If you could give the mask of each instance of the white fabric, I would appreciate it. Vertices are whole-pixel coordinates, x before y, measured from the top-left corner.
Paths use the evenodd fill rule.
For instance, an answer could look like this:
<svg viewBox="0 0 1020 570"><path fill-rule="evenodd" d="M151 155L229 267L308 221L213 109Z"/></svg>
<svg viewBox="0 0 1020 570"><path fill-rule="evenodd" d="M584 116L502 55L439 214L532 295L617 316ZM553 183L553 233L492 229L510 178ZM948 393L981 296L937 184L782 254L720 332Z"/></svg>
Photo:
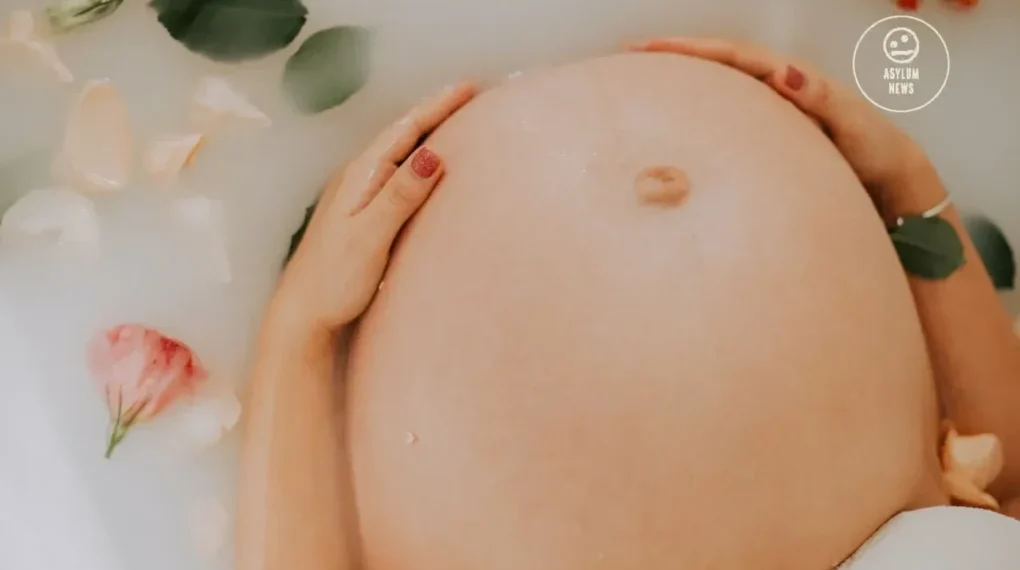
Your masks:
<svg viewBox="0 0 1020 570"><path fill-rule="evenodd" d="M899 514L884 525L849 559L841 565L839 570L1020 570L1020 521L991 511L961 507L933 507Z"/></svg>

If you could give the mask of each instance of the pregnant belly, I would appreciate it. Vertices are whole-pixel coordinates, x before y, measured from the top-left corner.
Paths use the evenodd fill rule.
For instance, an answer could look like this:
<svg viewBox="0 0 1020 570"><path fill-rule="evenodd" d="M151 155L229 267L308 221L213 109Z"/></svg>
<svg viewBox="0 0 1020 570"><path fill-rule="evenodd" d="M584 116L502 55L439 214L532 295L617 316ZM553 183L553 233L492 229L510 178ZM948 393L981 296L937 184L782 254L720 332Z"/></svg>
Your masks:
<svg viewBox="0 0 1020 570"><path fill-rule="evenodd" d="M723 67L674 55L620 55L527 75L480 97L441 128L428 143L448 161L448 175L400 240L380 293L352 339L348 373L348 442L365 568L377 570L442 570L758 568L821 570L837 564L889 517L909 505L935 464L935 404L923 342L904 276L863 188L824 135L787 103L753 80ZM635 187L637 173L656 166L676 167L688 176L689 192L681 203L649 203Z"/></svg>

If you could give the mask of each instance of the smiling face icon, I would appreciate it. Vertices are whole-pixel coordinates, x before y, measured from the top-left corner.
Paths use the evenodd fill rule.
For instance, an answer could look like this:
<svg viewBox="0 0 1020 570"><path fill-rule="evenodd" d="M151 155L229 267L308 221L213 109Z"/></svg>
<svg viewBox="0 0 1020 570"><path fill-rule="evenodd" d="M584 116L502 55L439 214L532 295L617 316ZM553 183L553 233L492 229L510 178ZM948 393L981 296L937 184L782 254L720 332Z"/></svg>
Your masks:
<svg viewBox="0 0 1020 570"><path fill-rule="evenodd" d="M883 43L883 49L885 54L890 61L899 64L908 64L916 58L919 52L919 39L916 33L910 29L905 27L897 27L888 32L885 37Z"/></svg>

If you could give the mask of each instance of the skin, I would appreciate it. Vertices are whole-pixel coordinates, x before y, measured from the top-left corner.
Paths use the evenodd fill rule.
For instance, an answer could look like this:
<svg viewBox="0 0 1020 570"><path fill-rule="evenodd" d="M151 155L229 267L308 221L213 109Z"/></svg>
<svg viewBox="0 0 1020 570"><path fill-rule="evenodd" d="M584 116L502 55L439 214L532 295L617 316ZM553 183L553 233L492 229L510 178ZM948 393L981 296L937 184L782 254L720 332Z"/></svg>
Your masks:
<svg viewBox="0 0 1020 570"><path fill-rule="evenodd" d="M423 151L415 148L417 141L473 97L475 90L471 84L458 84L421 104L379 136L369 149L329 181L300 247L284 273L263 323L252 377L240 471L236 568L247 570L324 569L350 569L357 554L357 540L348 533L353 506L348 501L349 476L336 409L341 389L333 382L337 336L364 311L378 288L393 240L407 219L420 207L443 174L442 164L428 179L413 173L411 156Z"/></svg>
<svg viewBox="0 0 1020 570"><path fill-rule="evenodd" d="M396 244L383 289L354 328L346 369L348 450L365 567L428 570L555 568L775 568L811 570L835 565L896 511L923 504L924 491L938 481L936 397L910 290L881 222L856 175L822 133L795 107L749 76L711 62L669 54L618 54L528 73L480 96L441 126L428 141L450 164L447 176ZM684 171L690 191L681 203L648 202L634 178L651 167L673 167ZM408 430L420 438L416 445L403 444Z"/></svg>
<svg viewBox="0 0 1020 570"><path fill-rule="evenodd" d="M334 569L368 567L460 568L453 559L400 559L400 548L439 548L434 544L387 544L380 524L398 533L403 520L387 519L379 500L391 494L372 492L372 485L408 485L422 468L409 464L410 482L388 468L393 462L370 462L372 448L372 413L373 391L393 395L377 382L366 386L355 372L348 387L334 383L336 343L368 306L378 288L396 235L442 177L443 168L424 181L408 171L414 144L474 96L472 86L458 86L411 112L415 120L398 122L329 185L302 244L285 273L265 317L253 372L241 467L236 559L239 570ZM1003 439L1007 466L992 490L1006 505L1017 490L1020 427L1007 416L1020 402L1014 379L1020 371L1020 351L1006 316L966 234L961 230L969 263L945 282L909 281L932 359L945 414L965 432L993 432ZM822 126L867 189L880 214L887 219L928 209L946 194L933 168L919 148L889 122L814 70L756 47L715 40L666 39L635 46L639 50L680 53L724 63L760 79ZM867 503L863 535L847 537L828 552L803 545L801 556L783 560L753 544L747 555L766 554L764 567L813 568L837 562L896 510L943 503L945 497L931 476L937 418L927 420L922 406L917 409L918 435L900 439L903 448L915 447L918 455L906 465L919 470L917 475L898 479L876 467L874 493L854 493L854 502ZM613 549L656 550L662 559L644 558L647 567L669 567L671 552L652 542L582 545L590 560L557 546L571 539L545 535L532 543L538 560L524 558L529 552L491 550L489 568L497 568L511 554L521 561L577 569L613 559ZM781 496L766 470L745 507L755 511L770 504L761 487ZM675 503L696 512L707 507L696 485L689 499L680 488ZM423 447L443 424L424 427L399 445ZM464 535L469 545L493 539L491 521ZM444 505L427 514L430 524L442 530L444 518L462 512ZM504 444L479 460L497 464L515 451ZM371 354L354 350L353 372L372 363ZM433 144L440 154L457 153L438 133ZM787 86L793 64L804 80L797 90ZM700 544L699 524L682 533L691 544ZM386 320L370 314L358 335L370 335L372 323ZM806 508L797 500L784 497L778 508ZM677 447L699 443L679 433L672 441ZM832 441L844 441L839 425L831 425ZM655 407L653 400L636 400L636 409ZM562 465L563 456L544 458L548 466ZM943 215L959 228L958 216L951 209ZM860 533L861 529L834 527L837 533ZM584 399L577 400L575 414L588 409ZM472 481L465 481L463 496L472 496ZM610 431L595 437L608 442L616 436ZM386 311L387 301L379 300L376 315ZM706 448L718 460L726 450ZM699 563L678 555L672 561ZM447 480L457 473L438 471ZM737 406L735 414L754 414ZM547 441L544 452L558 451ZM714 420L697 416L696 424ZM574 493L568 486L556 494ZM810 475L811 463L801 468Z"/></svg>
<svg viewBox="0 0 1020 570"><path fill-rule="evenodd" d="M1005 459L1004 469L989 490L1002 503L1015 505L1020 491L1020 425L1015 412L1020 401L1020 340L1013 331L1012 321L999 300L989 276L954 207L950 206L941 216L952 223L963 240L966 265L946 280L934 281L908 276L932 361L944 416L954 422L965 433L994 433L1002 442ZM884 221L891 226L898 217L923 212L944 200L948 194L931 162L919 147L872 106L801 61L795 61L758 46L727 40L688 38L658 38L631 47L635 50L684 54L716 61L757 77L800 108L823 127L864 184ZM790 74L803 76L791 83Z"/></svg>

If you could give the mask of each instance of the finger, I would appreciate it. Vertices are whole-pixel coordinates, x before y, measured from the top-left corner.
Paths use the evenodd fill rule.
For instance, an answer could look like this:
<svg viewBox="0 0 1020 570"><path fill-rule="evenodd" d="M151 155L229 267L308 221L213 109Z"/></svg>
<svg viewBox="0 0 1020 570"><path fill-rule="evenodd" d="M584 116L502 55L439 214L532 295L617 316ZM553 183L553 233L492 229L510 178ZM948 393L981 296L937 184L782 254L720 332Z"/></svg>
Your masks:
<svg viewBox="0 0 1020 570"><path fill-rule="evenodd" d="M398 169L397 165L388 162L379 164L376 169L369 174L367 182L361 190L360 194L355 194L356 201L348 209L348 215L354 215L363 210L376 196L387 181L391 179Z"/></svg>
<svg viewBox="0 0 1020 570"><path fill-rule="evenodd" d="M366 154L377 154L381 159L394 164L401 164L419 144L420 139L431 132L460 108L475 96L477 89L473 83L463 82L449 87L415 106L410 112L395 123L372 144Z"/></svg>
<svg viewBox="0 0 1020 570"><path fill-rule="evenodd" d="M686 55L717 62L737 69L756 78L763 79L781 68L785 60L765 47L738 41L712 38L677 38L656 38L629 47L634 51L672 53Z"/></svg>
<svg viewBox="0 0 1020 570"><path fill-rule="evenodd" d="M852 123L869 111L861 99L847 88L830 79L823 74L810 67L798 62L787 64L767 81L773 89L796 105L800 110L813 119L825 129L831 132L839 130L841 124Z"/></svg>
<svg viewBox="0 0 1020 570"><path fill-rule="evenodd" d="M382 240L387 245L391 243L403 225L425 202L444 172L441 158L426 147L421 147L412 158L399 167L374 198L354 220L366 225L362 228L376 239Z"/></svg>
<svg viewBox="0 0 1020 570"><path fill-rule="evenodd" d="M856 108L858 101L851 93L811 67L801 62L781 56L764 47L738 41L707 38L681 38L653 39L631 47L639 51L678 53L711 60L727 65L761 79L781 95L792 102L814 122L825 129L833 129L835 120L846 115Z"/></svg>
<svg viewBox="0 0 1020 570"><path fill-rule="evenodd" d="M358 188L368 186L375 172L379 170L381 165L398 165L405 161L409 154L420 144L420 140L428 134L474 97L477 88L471 83L460 83L447 88L417 105L407 114L384 131L352 165L347 177L351 184Z"/></svg>

